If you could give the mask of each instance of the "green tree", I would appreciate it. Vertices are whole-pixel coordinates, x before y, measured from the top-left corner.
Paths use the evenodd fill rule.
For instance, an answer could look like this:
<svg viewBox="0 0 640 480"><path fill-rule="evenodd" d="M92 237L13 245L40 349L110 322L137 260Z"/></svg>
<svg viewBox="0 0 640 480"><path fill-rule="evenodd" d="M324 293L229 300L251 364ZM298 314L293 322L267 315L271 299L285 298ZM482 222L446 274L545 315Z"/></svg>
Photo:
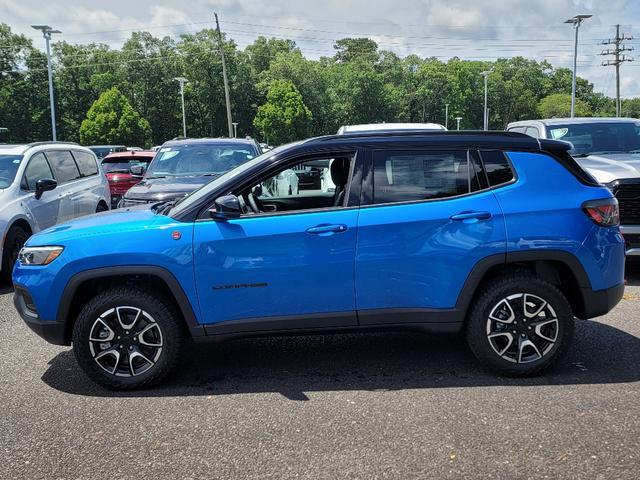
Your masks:
<svg viewBox="0 0 640 480"><path fill-rule="evenodd" d="M148 122L135 111L127 99L115 86L114 87L102 93L89 109L86 119L82 123L80 129L80 141L85 144L92 144L101 143L108 144L121 143L127 145L150 146L151 140L151 128Z"/></svg>
<svg viewBox="0 0 640 480"><path fill-rule="evenodd" d="M640 97L629 99L623 99L621 107L621 115L625 117L640 118Z"/></svg>
<svg viewBox="0 0 640 480"><path fill-rule="evenodd" d="M561 118L570 116L571 104L571 95L559 93L555 93L547 96L540 101L538 105L538 113L541 118ZM580 117L587 117L593 115L589 104L582 100L576 98L575 111L575 116Z"/></svg>
<svg viewBox="0 0 640 480"><path fill-rule="evenodd" d="M379 59L378 46L374 40L367 38L343 38L335 42L334 47L336 51L335 57L334 57L337 62L350 62L359 59L371 63L377 62Z"/></svg>
<svg viewBox="0 0 640 480"><path fill-rule="evenodd" d="M255 127L262 133L268 142L277 145L305 138L310 133L312 118L312 113L305 105L301 94L292 82L284 80L275 80L270 85L267 94L267 102L259 107L254 122Z"/></svg>

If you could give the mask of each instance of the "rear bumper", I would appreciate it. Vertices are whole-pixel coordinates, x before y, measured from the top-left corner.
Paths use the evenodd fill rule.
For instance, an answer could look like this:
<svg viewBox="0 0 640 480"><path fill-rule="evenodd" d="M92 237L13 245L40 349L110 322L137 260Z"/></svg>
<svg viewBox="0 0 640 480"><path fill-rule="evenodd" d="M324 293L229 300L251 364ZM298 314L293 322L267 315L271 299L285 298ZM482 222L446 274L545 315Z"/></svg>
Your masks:
<svg viewBox="0 0 640 480"><path fill-rule="evenodd" d="M41 320L37 312L32 305L31 309L27 306L31 299L23 288L16 286L13 299L15 307L20 316L30 329L42 338L48 342L57 345L67 345L71 344L66 339L66 326L64 322L50 321L45 321Z"/></svg>
<svg viewBox="0 0 640 480"><path fill-rule="evenodd" d="M582 293L584 309L584 312L581 312L580 318L589 319L605 315L615 307L623 297L625 285L622 283L606 289L595 291L589 288L582 288Z"/></svg>

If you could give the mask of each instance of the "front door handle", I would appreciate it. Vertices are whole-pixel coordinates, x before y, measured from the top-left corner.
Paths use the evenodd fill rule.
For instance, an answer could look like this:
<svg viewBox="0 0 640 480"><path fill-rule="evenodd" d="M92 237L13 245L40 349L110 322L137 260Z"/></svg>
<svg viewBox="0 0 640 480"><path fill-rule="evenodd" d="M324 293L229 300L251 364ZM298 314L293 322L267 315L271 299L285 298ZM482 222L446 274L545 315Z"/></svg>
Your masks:
<svg viewBox="0 0 640 480"><path fill-rule="evenodd" d="M455 221L474 220L486 220L490 219L493 215L489 212L483 211L466 211L451 216L450 219Z"/></svg>
<svg viewBox="0 0 640 480"><path fill-rule="evenodd" d="M323 235L330 235L334 233L339 233L343 232L347 230L347 226L343 224L321 224L307 229L306 232L310 234Z"/></svg>

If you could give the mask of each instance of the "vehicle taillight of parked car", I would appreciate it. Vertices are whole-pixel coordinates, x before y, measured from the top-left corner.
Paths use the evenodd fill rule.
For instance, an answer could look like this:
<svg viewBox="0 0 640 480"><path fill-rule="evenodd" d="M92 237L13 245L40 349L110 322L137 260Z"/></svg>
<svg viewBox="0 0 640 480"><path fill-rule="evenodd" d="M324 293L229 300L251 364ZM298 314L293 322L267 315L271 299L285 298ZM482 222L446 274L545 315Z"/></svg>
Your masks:
<svg viewBox="0 0 640 480"><path fill-rule="evenodd" d="M597 224L604 227L616 226L620 224L619 208L618 201L614 198L610 198L608 199L596 200L585 202L583 205L583 209L588 216Z"/></svg>

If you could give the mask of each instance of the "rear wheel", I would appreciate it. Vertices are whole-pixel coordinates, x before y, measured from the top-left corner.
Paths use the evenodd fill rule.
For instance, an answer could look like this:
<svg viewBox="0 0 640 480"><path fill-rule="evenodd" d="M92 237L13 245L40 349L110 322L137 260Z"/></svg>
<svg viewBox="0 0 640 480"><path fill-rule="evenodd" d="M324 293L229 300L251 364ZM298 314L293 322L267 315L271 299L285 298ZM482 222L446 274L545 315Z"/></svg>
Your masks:
<svg viewBox="0 0 640 480"><path fill-rule="evenodd" d="M97 213L104 212L108 210L108 209L107 205L102 202L101 202L97 205L96 212Z"/></svg>
<svg viewBox="0 0 640 480"><path fill-rule="evenodd" d="M7 234L3 248L2 263L2 281L10 283L11 281L13 267L17 259L19 253L29 236L27 232L20 226L12 226Z"/></svg>
<svg viewBox="0 0 640 480"><path fill-rule="evenodd" d="M102 292L92 299L80 312L73 331L73 350L79 365L92 380L108 388L115 389L132 389L146 387L159 383L176 367L183 346L184 336L178 316L174 308L159 297L145 290L126 287L117 287Z"/></svg>
<svg viewBox="0 0 640 480"><path fill-rule="evenodd" d="M508 376L524 376L536 374L548 368L565 354L572 340L574 329L574 320L571 308L561 291L553 285L533 275L524 273L512 275L494 280L484 287L471 309L468 319L466 333L468 344L475 355L484 366L500 374Z"/></svg>

